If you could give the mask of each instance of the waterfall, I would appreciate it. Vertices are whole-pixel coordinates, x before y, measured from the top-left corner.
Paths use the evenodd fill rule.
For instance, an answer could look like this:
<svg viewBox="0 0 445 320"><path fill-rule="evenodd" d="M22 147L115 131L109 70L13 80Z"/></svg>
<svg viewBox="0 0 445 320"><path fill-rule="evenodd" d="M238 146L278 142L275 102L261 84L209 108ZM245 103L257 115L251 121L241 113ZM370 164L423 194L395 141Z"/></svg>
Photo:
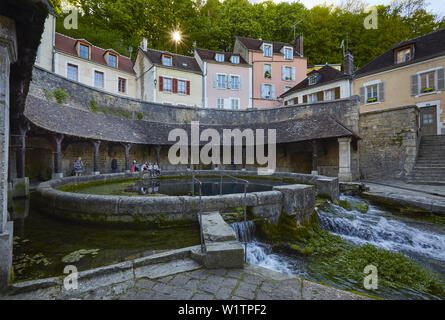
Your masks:
<svg viewBox="0 0 445 320"><path fill-rule="evenodd" d="M428 224L423 223L422 227L415 225L410 225L369 204L369 211L365 214L354 210L348 211L341 207L331 204L331 208L323 209L318 209L320 227L324 229L340 236L352 242L360 245L368 243L384 249L403 252L405 253L428 257L437 260L445 261L445 232L440 232L432 228L428 228ZM348 196L342 196L342 198L348 200Z"/></svg>
<svg viewBox="0 0 445 320"><path fill-rule="evenodd" d="M255 231L255 225L253 221L249 220L245 222L244 221L232 223L230 225L234 230L236 234L237 240L243 243L252 241Z"/></svg>

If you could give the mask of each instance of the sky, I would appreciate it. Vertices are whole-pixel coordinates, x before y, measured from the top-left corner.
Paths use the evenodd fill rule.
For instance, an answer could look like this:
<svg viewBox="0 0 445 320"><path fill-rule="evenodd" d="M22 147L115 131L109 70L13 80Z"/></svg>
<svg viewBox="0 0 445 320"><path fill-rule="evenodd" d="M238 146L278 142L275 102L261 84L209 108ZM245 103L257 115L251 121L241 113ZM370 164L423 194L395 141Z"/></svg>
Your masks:
<svg viewBox="0 0 445 320"><path fill-rule="evenodd" d="M429 11L431 11L435 14L437 14L441 16L445 15L445 11L444 0L427 0L428 6ZM316 5L319 5L324 3L337 5L341 4L342 0L299 0L299 2L303 3L307 8L311 8ZM370 5L380 5L378 4L389 5L392 1L390 0L363 0ZM294 2L298 0L271 0L277 3L282 2ZM262 2L264 0L250 0L250 2L254 3L258 2Z"/></svg>

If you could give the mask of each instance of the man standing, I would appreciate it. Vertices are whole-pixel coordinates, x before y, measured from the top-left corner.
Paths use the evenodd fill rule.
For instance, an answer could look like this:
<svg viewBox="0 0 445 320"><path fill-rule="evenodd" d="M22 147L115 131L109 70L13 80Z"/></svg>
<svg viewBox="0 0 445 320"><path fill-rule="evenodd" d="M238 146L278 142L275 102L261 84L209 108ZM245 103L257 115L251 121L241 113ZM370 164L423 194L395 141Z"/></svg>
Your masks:
<svg viewBox="0 0 445 320"><path fill-rule="evenodd" d="M118 165L116 157L114 156L111 162L111 165L112 173L117 173L118 171Z"/></svg>

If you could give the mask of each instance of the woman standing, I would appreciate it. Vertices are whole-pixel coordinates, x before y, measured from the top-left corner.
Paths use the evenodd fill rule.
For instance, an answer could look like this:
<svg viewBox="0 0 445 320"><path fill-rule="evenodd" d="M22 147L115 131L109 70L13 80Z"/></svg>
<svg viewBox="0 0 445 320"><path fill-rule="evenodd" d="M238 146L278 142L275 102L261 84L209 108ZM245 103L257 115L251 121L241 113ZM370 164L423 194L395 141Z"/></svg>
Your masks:
<svg viewBox="0 0 445 320"><path fill-rule="evenodd" d="M83 171L83 165L84 165L81 159L81 157L78 157L78 159L74 161L74 170L75 176L81 176Z"/></svg>

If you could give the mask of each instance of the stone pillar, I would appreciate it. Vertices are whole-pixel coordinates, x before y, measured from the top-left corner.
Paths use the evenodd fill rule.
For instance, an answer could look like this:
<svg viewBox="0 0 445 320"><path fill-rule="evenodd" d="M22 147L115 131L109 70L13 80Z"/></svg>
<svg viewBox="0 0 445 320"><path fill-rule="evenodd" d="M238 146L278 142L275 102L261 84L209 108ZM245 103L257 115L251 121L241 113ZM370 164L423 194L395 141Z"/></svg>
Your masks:
<svg viewBox="0 0 445 320"><path fill-rule="evenodd" d="M152 147L150 144L148 147L148 156L147 161L150 162L151 153Z"/></svg>
<svg viewBox="0 0 445 320"><path fill-rule="evenodd" d="M351 162L351 140L350 136L345 138L340 138L338 139L339 147L339 171L338 176L340 181L343 181L348 182L352 181Z"/></svg>
<svg viewBox="0 0 445 320"><path fill-rule="evenodd" d="M162 146L158 145L155 147L156 155L156 161L159 167L160 167L160 155L161 147Z"/></svg>
<svg viewBox="0 0 445 320"><path fill-rule="evenodd" d="M26 135L30 128L29 124L26 120L22 119L17 122L15 130L16 134L15 136L16 146L15 145L16 153L16 167L17 177L13 181L13 198L24 198L29 196L29 179L25 175L26 144Z"/></svg>
<svg viewBox="0 0 445 320"><path fill-rule="evenodd" d="M240 170L245 171L246 169L246 152L247 148L246 147L242 147L242 169Z"/></svg>
<svg viewBox="0 0 445 320"><path fill-rule="evenodd" d="M95 140L91 143L93 143L94 151L94 158L93 169L93 173L94 175L98 175L100 174L99 169L99 154L101 142L100 140Z"/></svg>
<svg viewBox="0 0 445 320"><path fill-rule="evenodd" d="M125 170L127 173L130 172L130 154L131 144L129 143L122 143L125 149Z"/></svg>
<svg viewBox="0 0 445 320"><path fill-rule="evenodd" d="M311 174L314 175L318 175L318 142L314 140L313 142L312 140L312 170Z"/></svg>
<svg viewBox="0 0 445 320"><path fill-rule="evenodd" d="M8 178L9 139L9 124L10 120L9 113L9 100L10 96L9 89L10 65L17 60L17 42L14 21L4 16L0 16L0 206L0 293L7 287L10 275L12 263L12 249L13 223L8 220L8 211L7 207L8 197L8 186L7 182Z"/></svg>
<svg viewBox="0 0 445 320"><path fill-rule="evenodd" d="M54 137L55 143L54 162L54 166L53 179L60 178L64 177L63 176L61 161L62 147L62 143L64 138L64 134L56 134Z"/></svg>

